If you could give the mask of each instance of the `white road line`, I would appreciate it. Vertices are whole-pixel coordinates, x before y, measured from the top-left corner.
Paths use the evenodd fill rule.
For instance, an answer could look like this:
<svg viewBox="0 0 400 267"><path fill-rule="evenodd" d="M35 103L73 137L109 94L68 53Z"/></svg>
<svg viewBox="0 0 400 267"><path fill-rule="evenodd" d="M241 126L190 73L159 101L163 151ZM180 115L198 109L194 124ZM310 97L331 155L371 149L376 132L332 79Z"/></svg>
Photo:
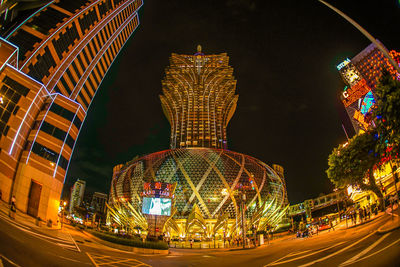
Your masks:
<svg viewBox="0 0 400 267"><path fill-rule="evenodd" d="M57 242L61 242L70 243L70 241L68 240L63 239L59 238L56 238L41 234L25 229L21 228L17 226L16 227L23 231L27 232L38 237L42 237L42 239L47 239L52 240Z"/></svg>
<svg viewBox="0 0 400 267"><path fill-rule="evenodd" d="M75 245L78 251L78 252L82 252L81 251L79 247L73 238L69 231L67 229L68 234L69 234L71 239Z"/></svg>
<svg viewBox="0 0 400 267"><path fill-rule="evenodd" d="M57 256L64 259L65 259L69 261L77 262L81 264L85 264L90 265L89 263L82 262L80 261L65 257L61 256Z"/></svg>
<svg viewBox="0 0 400 267"><path fill-rule="evenodd" d="M0 215L0 217L4 219L4 220L12 225L17 225L26 229L32 229L29 227L24 225L17 222L16 221L9 218L4 215Z"/></svg>
<svg viewBox="0 0 400 267"><path fill-rule="evenodd" d="M2 258L8 262L9 263L13 265L14 266L21 267L21 266L15 263L9 259L4 256L5 255L0 254L0 264L1 264L0 266L2 266L1 258Z"/></svg>
<svg viewBox="0 0 400 267"><path fill-rule="evenodd" d="M293 252L287 255L293 256L303 254L311 251L312 250L307 250L305 251L297 252Z"/></svg>
<svg viewBox="0 0 400 267"><path fill-rule="evenodd" d="M362 260L366 259L379 253L383 251L384 250L385 250L394 245L395 245L395 244L400 242L400 239L399 239L395 241L383 248L369 255L359 259L351 263L355 263Z"/></svg>
<svg viewBox="0 0 400 267"><path fill-rule="evenodd" d="M313 252L312 253L301 256L284 261L279 261L281 260L288 257L292 256L294 255L289 254L284 257L281 258L273 262L266 265L264 266L271 266L283 264L289 262L290 262L307 257L311 256L318 253L328 250L332 248L340 245L344 243L345 242L340 242L336 244L326 248Z"/></svg>
<svg viewBox="0 0 400 267"><path fill-rule="evenodd" d="M348 265L352 263L358 259L366 254L380 243L388 236L392 233L387 233L371 245L358 254L353 257L345 262L344 262L338 266L344 266Z"/></svg>
<svg viewBox="0 0 400 267"><path fill-rule="evenodd" d="M366 239L376 233L376 231L373 232L359 240L344 248L334 253L328 255L324 257L313 261L303 265L300 265L300 267L310 266L310 265L323 261L336 255L343 252L348 249L352 247Z"/></svg>
<svg viewBox="0 0 400 267"><path fill-rule="evenodd" d="M87 255L95 267L98 267L99 266L94 260L88 252L86 252Z"/></svg>
<svg viewBox="0 0 400 267"><path fill-rule="evenodd" d="M72 248L76 249L77 248L73 245L64 244L60 243L57 243L57 245L64 247Z"/></svg>

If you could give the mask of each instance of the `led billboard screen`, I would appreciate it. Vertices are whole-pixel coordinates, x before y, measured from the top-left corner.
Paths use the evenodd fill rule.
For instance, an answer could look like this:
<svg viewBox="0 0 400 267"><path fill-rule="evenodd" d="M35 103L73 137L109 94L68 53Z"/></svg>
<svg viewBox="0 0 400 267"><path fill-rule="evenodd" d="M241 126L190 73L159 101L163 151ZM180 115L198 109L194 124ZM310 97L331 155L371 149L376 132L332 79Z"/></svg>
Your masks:
<svg viewBox="0 0 400 267"><path fill-rule="evenodd" d="M144 214L157 215L161 215L170 216L171 212L171 199L167 198L161 198L143 197L142 213Z"/></svg>

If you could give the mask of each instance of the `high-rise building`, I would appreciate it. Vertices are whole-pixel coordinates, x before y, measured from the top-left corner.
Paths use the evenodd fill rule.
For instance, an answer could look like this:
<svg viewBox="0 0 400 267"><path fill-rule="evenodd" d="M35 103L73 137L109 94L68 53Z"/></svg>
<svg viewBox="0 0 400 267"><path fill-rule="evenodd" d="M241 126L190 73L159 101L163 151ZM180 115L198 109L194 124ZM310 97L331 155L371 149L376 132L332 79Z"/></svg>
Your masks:
<svg viewBox="0 0 400 267"><path fill-rule="evenodd" d="M246 220L248 225L253 225L259 230L264 230L269 227L278 228L284 217L288 204L283 173L283 167L276 165L273 169L260 160L244 154L227 150L226 126L234 113L238 97L236 93L236 82L232 76L233 68L228 65L227 54L205 55L198 46L198 51L193 55L184 55L172 54L162 82L163 94L160 98L165 114L171 125L170 149L146 155L114 168L109 202L110 206L108 219L132 229L140 228L146 229L151 236L156 236L162 233L179 237L193 235L200 235L204 237L219 235L233 236L238 235L241 221ZM247 206L243 219L240 211Z"/></svg>
<svg viewBox="0 0 400 267"><path fill-rule="evenodd" d="M95 192L92 197L91 203L91 207L95 212L104 213L105 211L107 199L107 194L106 194L99 192Z"/></svg>
<svg viewBox="0 0 400 267"><path fill-rule="evenodd" d="M69 212L72 213L76 207L78 207L83 203L83 199L85 190L86 182L78 179L74 184L71 190L70 203L69 208Z"/></svg>
<svg viewBox="0 0 400 267"><path fill-rule="evenodd" d="M384 69L388 71L394 78L400 79L400 74L396 72L395 68L391 65L389 61L377 47L372 43L352 59L346 59L336 67L346 85L342 93L341 98L354 129L356 133L364 131L369 127L372 107L375 102L374 95L374 91L381 75L381 71ZM400 63L400 53L393 50L388 53L392 56L399 65Z"/></svg>
<svg viewBox="0 0 400 267"><path fill-rule="evenodd" d="M238 95L235 95L236 81L233 76L233 68L228 65L229 58L225 53L217 55L204 55L201 51L201 46L198 46L198 52L194 55L184 55L172 54L170 61L170 65L166 70L166 75L162 82L162 86L164 95L160 96L163 110L171 126L171 136L170 149L188 147L227 148L227 143L226 128L229 121L235 112Z"/></svg>
<svg viewBox="0 0 400 267"><path fill-rule="evenodd" d="M15 19L0 30L0 188L3 200L8 201L12 195L16 195L16 204L18 209L31 215L56 222L60 196L74 147L89 107L105 75L122 48L139 24L138 10L142 5L142 0L54 0L40 5L30 14Z"/></svg>

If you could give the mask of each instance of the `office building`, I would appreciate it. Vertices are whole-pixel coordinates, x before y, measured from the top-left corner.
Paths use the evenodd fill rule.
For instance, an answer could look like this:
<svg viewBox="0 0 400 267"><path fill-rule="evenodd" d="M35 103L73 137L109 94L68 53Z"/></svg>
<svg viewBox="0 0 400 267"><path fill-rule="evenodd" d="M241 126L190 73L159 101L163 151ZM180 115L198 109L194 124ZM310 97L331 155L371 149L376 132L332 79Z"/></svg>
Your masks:
<svg viewBox="0 0 400 267"><path fill-rule="evenodd" d="M83 205L83 201L85 190L86 182L78 179L74 184L71 190L70 203L69 208L69 212L72 213L74 212L75 208L81 206L82 203Z"/></svg>

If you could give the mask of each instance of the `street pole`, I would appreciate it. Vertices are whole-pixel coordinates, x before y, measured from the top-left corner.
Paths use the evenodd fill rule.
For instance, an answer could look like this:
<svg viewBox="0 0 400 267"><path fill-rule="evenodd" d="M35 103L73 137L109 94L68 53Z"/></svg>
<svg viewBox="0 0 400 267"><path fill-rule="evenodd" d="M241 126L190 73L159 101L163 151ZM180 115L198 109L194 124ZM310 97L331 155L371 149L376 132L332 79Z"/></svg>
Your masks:
<svg viewBox="0 0 400 267"><path fill-rule="evenodd" d="M242 194L242 232L243 244L243 248L245 248L246 244L246 240L245 223L245 213L244 209L246 197L246 195L243 191Z"/></svg>

